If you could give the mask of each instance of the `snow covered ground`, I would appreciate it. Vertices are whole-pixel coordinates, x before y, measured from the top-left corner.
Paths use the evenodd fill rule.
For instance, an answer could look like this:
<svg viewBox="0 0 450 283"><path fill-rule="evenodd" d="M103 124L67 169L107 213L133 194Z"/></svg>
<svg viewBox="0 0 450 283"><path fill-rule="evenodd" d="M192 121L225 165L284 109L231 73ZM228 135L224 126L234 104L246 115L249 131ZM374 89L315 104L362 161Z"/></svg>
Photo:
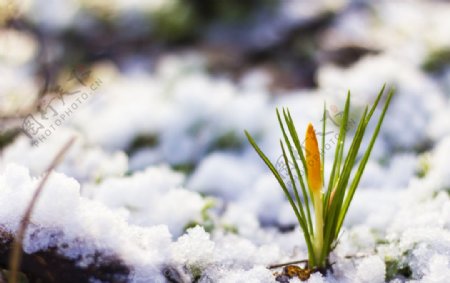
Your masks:
<svg viewBox="0 0 450 283"><path fill-rule="evenodd" d="M123 71L106 61L89 66L89 81L72 84L73 94L49 101L45 108L33 114L35 128L17 137L0 152L0 229L14 235L39 180L56 153L70 137L75 136L76 141L48 181L33 214L24 242L24 252L32 253L51 249L85 267L97 260L96 254L116 258L129 268L128 282L233 282L276 282L270 265L307 258L307 249L295 216L276 181L247 142L243 130L249 130L274 163L280 158L279 140L281 136L275 113L275 107L289 107L299 132L304 132L309 121L320 128L323 103L327 103L329 113L337 117L342 110L347 88L352 92L351 112L357 117L365 105L372 102L383 83L394 86L397 91L349 212L342 235L331 257L333 272L312 274L308 282L449 282L450 272L450 146L450 69L448 65L438 74L427 71L423 66L436 51L449 49L450 19L450 5L439 2L435 6L420 2L408 5L398 1L380 1L374 8L373 16L357 9L342 13L333 28L322 39L325 47L349 43L380 49L379 53L364 56L348 68L327 63L318 67L316 88L273 92L269 87L271 76L263 71L249 72L238 80L210 75L201 52L166 56L157 63L154 72L133 69ZM0 95L0 110L3 116L25 110L36 102L37 85L30 77L36 45L26 34L1 30L0 37L7 37L9 42L30 42L17 49L0 49L1 88L15 90ZM330 132L327 136L326 164L330 165L338 129L330 123ZM49 15L33 20L61 28L69 20ZM333 9L344 9L346 1L340 1ZM331 9L327 1L320 1L323 9ZM425 9L430 16L426 18L419 16ZM371 30L371 37L362 27ZM288 282L300 282L296 277ZM149 10L158 8L149 4Z"/></svg>

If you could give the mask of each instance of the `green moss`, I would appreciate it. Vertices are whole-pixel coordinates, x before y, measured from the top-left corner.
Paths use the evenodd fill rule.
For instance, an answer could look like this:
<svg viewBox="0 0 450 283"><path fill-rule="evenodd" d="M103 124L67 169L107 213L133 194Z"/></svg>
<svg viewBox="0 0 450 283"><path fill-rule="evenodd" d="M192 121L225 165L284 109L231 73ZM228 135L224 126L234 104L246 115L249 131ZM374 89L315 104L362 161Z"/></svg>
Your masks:
<svg viewBox="0 0 450 283"><path fill-rule="evenodd" d="M20 130L9 130L2 133L0 133L0 149L4 148L6 146L11 143L20 132Z"/></svg>
<svg viewBox="0 0 450 283"><path fill-rule="evenodd" d="M276 8L277 1L271 0L257 0L259 1L251 0L244 1L238 0L229 0L225 1L210 1L214 4L211 5L212 13L214 15L221 21L228 23L236 23L246 21L251 18L256 8L257 9L272 9Z"/></svg>
<svg viewBox="0 0 450 283"><path fill-rule="evenodd" d="M385 259L386 271L386 278L385 276L386 281L392 280L392 279L396 278L407 279L411 279L412 277L412 270L410 266L408 264L408 258L409 258L414 247L410 250L408 250L404 251L399 257L392 258L394 257L386 257Z"/></svg>
<svg viewBox="0 0 450 283"><path fill-rule="evenodd" d="M144 148L150 148L154 147L158 145L159 141L158 137L155 135L140 135L135 138L132 143L129 147L128 152L134 152L139 149Z"/></svg>
<svg viewBox="0 0 450 283"><path fill-rule="evenodd" d="M209 210L215 206L215 202L211 199L207 199L204 206L201 211L201 219L197 220L193 220L189 222L184 226L183 230L186 231L191 228L193 228L197 226L202 226L205 230L206 232L211 233L214 229L216 225L215 224L214 220L209 213Z"/></svg>
<svg viewBox="0 0 450 283"><path fill-rule="evenodd" d="M243 141L239 138L235 132L231 131L227 133L226 133L218 138L215 142L212 147L214 149L223 149L221 150L228 149L234 149L239 148L243 145Z"/></svg>
<svg viewBox="0 0 450 283"><path fill-rule="evenodd" d="M450 66L450 49L440 49L442 50L437 50L431 53L424 63L423 62L422 67L425 71L432 72L438 72L442 70L446 67Z"/></svg>
<svg viewBox="0 0 450 283"><path fill-rule="evenodd" d="M103 178L101 176L97 176L94 181L96 185L97 183L97 185L100 184L103 180Z"/></svg>
<svg viewBox="0 0 450 283"><path fill-rule="evenodd" d="M196 33L196 28L198 25L200 20L193 6L186 1L177 0L163 9L160 10L152 15L152 21L154 24L154 33L156 37L170 42L174 42L187 39Z"/></svg>
<svg viewBox="0 0 450 283"><path fill-rule="evenodd" d="M224 231L228 233L234 234L238 234L239 232L238 228L236 226L228 224L224 224L223 227Z"/></svg>
<svg viewBox="0 0 450 283"><path fill-rule="evenodd" d="M172 169L179 172L183 173L187 175L190 175L194 170L196 166L195 164L191 163L185 163L181 164L177 164L172 166Z"/></svg>
<svg viewBox="0 0 450 283"><path fill-rule="evenodd" d="M226 233L238 234L239 232L237 227L233 225L225 223L221 223L211 215L210 210L215 207L216 203L213 199L207 198L204 206L201 211L199 219L196 219L189 222L184 226L183 230L186 231L191 228L198 226L203 227L206 232L211 233L217 228L222 229Z"/></svg>
<svg viewBox="0 0 450 283"><path fill-rule="evenodd" d="M410 279L412 275L412 271L410 267L405 263L400 260L392 259L388 259L385 261L386 267L386 281L389 281L397 277L401 277L406 279Z"/></svg>
<svg viewBox="0 0 450 283"><path fill-rule="evenodd" d="M389 241L385 239L380 239L382 238L376 240L376 245L382 245L389 244Z"/></svg>
<svg viewBox="0 0 450 283"><path fill-rule="evenodd" d="M430 158L431 158L429 153L424 153L426 154L422 154L419 159L419 167L416 173L416 175L420 178L421 178L425 177L428 173L430 169L431 165L430 164Z"/></svg>
<svg viewBox="0 0 450 283"><path fill-rule="evenodd" d="M202 226L202 224L198 221L192 221L188 222L183 228L184 233L185 232L189 229L193 228L197 226ZM206 232L206 229L205 230Z"/></svg>
<svg viewBox="0 0 450 283"><path fill-rule="evenodd" d="M189 265L189 270L192 276L193 282L196 282L201 278L203 271L201 267L195 265L191 265L190 267Z"/></svg>

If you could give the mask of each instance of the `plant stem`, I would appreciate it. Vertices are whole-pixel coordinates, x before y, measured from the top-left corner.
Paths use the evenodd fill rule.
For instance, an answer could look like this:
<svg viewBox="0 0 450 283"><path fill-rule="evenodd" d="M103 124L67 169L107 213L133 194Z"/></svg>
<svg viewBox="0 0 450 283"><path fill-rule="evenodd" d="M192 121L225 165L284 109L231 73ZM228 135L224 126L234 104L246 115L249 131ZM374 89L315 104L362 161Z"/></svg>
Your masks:
<svg viewBox="0 0 450 283"><path fill-rule="evenodd" d="M322 262L323 236L323 207L322 192L319 191L319 192L315 194L314 199L314 203L316 222L315 220L316 231L314 239L314 246L316 258L316 264L320 267L324 267L324 263Z"/></svg>

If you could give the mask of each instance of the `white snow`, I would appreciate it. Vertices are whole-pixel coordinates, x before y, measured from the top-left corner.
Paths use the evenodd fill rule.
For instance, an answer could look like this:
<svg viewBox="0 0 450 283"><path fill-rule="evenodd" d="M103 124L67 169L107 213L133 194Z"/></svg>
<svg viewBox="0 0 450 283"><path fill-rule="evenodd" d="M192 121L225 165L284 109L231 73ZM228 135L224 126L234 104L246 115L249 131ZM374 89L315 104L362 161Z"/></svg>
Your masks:
<svg viewBox="0 0 450 283"><path fill-rule="evenodd" d="M14 234L40 178L60 147L73 135L76 141L48 181L34 211L24 242L25 252L30 253L55 248L64 256L78 260L81 267L91 263L96 250L106 256L113 255L130 267L129 282L165 282L164 267L189 281L198 276L200 282L276 282L269 265L307 258L307 248L296 218L279 185L248 143L243 132L247 129L275 164L280 157L279 140L282 136L275 113L275 108L289 107L298 131L303 133L309 121L320 129L324 101L332 116L342 111L347 90L351 90L351 117L356 119L365 105L373 102L382 84L396 87L396 92L358 190L350 207L338 245L331 255L333 274L313 273L307 282L383 282L391 276L391 282L447 282L450 275L450 90L449 68L438 75L427 73L421 66L433 53L450 47L449 5L443 2L409 1L405 3L386 1L367 3L371 9L347 8L352 1L324 1L310 5L302 3L283 3L277 13L285 18L269 21L270 28L257 29L251 34L263 34L271 42L277 42L278 32L327 11L341 11L337 19L319 38L320 52L353 45L377 49L377 54L365 55L347 68L322 61L320 55L315 88L272 91L271 86L277 83L266 69L253 69L235 81L229 77L211 75L208 71L208 58L199 53L163 56L151 66L152 72L145 72L138 67L146 64L132 57L120 69L107 61L91 65L92 74L105 83L63 123L34 146L23 132L0 151L0 228ZM36 67L38 40L26 32L3 29L0 33L0 85L0 116L23 115L36 102L39 84L32 77ZM124 19L131 10L147 17L172 3L160 1L114 1L110 4L98 3L97 9L85 1L72 0L51 5L38 1L27 1L21 9L27 19L55 35L67 28L90 28L74 22L79 16L88 17L93 24L106 11ZM337 127L329 123L327 139L325 173L329 172L336 142ZM390 265L412 272L408 278L390 272ZM150 140L138 148L135 142L141 138ZM53 13L56 6L62 13ZM370 123L368 133L375 128ZM296 277L289 282L301 282Z"/></svg>

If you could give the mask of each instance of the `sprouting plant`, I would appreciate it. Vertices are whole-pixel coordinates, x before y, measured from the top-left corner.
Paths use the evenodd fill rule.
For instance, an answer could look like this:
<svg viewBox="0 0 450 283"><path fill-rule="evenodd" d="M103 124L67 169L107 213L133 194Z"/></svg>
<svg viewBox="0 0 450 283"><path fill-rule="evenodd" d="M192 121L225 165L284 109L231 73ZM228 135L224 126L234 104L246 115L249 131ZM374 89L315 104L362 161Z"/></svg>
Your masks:
<svg viewBox="0 0 450 283"><path fill-rule="evenodd" d="M281 115L277 108L277 115L284 141L280 139L283 161L288 174L294 197L290 194L290 187L283 179L282 175L262 151L249 133L245 131L247 138L256 151L274 175L290 203L302 230L308 251L308 268L324 271L329 265L328 256L335 246L346 215L370 155L394 92L392 88L388 93L380 116L368 145L359 161L359 165L352 176L352 168L358 163L357 156L367 127L378 104L383 96L385 86L383 86L371 108L366 107L358 123L355 134L347 152L344 151L348 127L350 103L350 92L348 93L335 151L333 164L328 179L324 178L326 114L326 108L324 104L322 130L322 148L320 152L315 131L312 125L308 124L303 148L290 113L288 109L283 109ZM312 210L316 221L312 221Z"/></svg>

